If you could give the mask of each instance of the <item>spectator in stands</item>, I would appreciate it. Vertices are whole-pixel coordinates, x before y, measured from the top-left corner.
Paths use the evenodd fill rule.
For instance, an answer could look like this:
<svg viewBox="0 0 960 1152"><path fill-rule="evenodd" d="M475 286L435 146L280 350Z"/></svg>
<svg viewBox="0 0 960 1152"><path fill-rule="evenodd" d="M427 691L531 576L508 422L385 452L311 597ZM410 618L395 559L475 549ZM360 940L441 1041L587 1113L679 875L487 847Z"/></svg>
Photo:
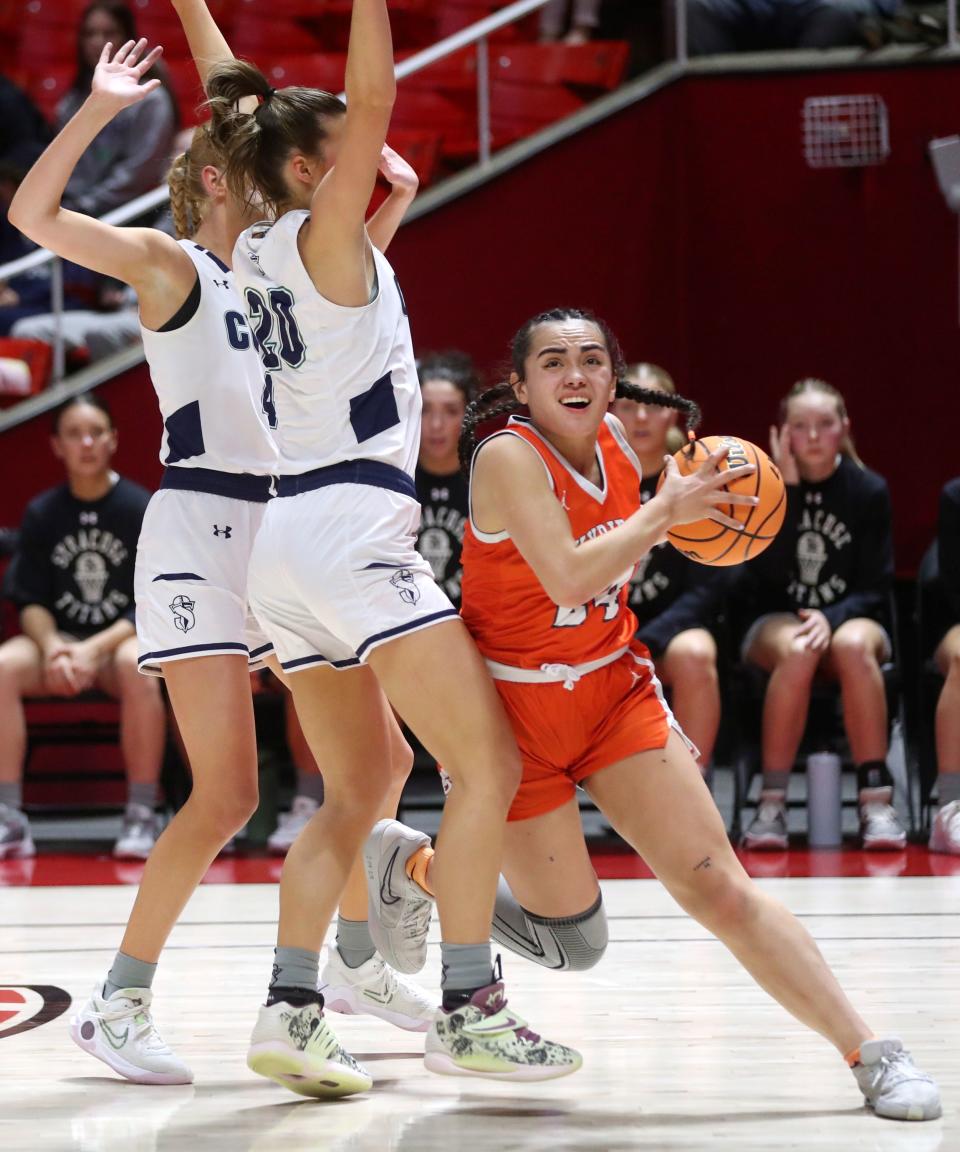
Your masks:
<svg viewBox="0 0 960 1152"><path fill-rule="evenodd" d="M77 309L64 313L60 319L60 330L67 355L82 358L82 364L94 362L132 344L141 344L141 332L136 294L128 286L112 287L113 281L104 284L100 294L101 310ZM57 322L54 314L45 313L19 319L11 328L10 335L14 338L38 340L53 344Z"/></svg>
<svg viewBox="0 0 960 1152"><path fill-rule="evenodd" d="M861 841L866 849L897 849L905 846L905 832L891 803L893 781L885 760L888 752L887 708L881 664L892 656L888 607L894 571L890 498L885 480L864 466L853 445L845 403L837 390L820 379L804 379L795 384L781 406L779 429L771 428L771 452L787 484L787 514L775 543L740 570L741 586L752 595L756 616L742 643L743 658L770 673L764 703L762 741L763 788L757 814L744 836L746 847L780 849L787 847L785 797L789 778L806 726L811 685L816 674L839 681L845 727L858 778Z"/></svg>
<svg viewBox="0 0 960 1152"><path fill-rule="evenodd" d="M460 557L464 530L468 514L468 485L459 468L458 445L466 407L479 388L480 380L477 370L469 356L456 350L440 353L428 353L417 361L423 404L419 458L415 476L417 495L422 507L416 547L431 566L435 578L457 608L460 604L461 566Z"/></svg>
<svg viewBox="0 0 960 1152"><path fill-rule="evenodd" d="M939 576L953 623L943 636L935 651L934 659L945 680L936 710L937 786L940 806L934 818L930 839L930 850L960 855L960 476L947 484L941 495L938 534Z"/></svg>
<svg viewBox="0 0 960 1152"><path fill-rule="evenodd" d="M123 110L100 133L75 166L63 199L63 206L94 216L99 216L158 186L164 181L179 120L177 106L162 65L158 63L148 76L161 78L161 86L147 95L142 101ZM74 114L90 93L93 74L105 43L111 42L115 48L137 37L133 12L120 0L95 0L84 10L78 31L77 71L73 84L57 107L56 126L58 132Z"/></svg>
<svg viewBox="0 0 960 1152"><path fill-rule="evenodd" d="M864 43L863 21L891 17L900 5L900 0L687 0L687 42L689 55L700 55L776 49L819 49Z"/></svg>
<svg viewBox="0 0 960 1152"><path fill-rule="evenodd" d="M642 558L631 581L629 605L639 621L638 638L650 649L661 683L671 688L672 707L680 726L699 751L698 765L708 782L721 713L715 629L727 583L725 571L694 563L664 541ZM644 472L640 490L644 504L654 496L664 465L664 455L678 451L684 440L676 427L677 411L661 407L653 407L628 400L616 400L612 410L621 419ZM625 379L642 387L672 394L677 390L667 371L649 363L630 366Z"/></svg>
<svg viewBox="0 0 960 1152"><path fill-rule="evenodd" d="M50 138L50 133L42 115L26 93L0 72L0 165L5 171L21 177L37 159Z"/></svg>
<svg viewBox="0 0 960 1152"><path fill-rule="evenodd" d="M540 24L540 38L542 42L562 41L567 44L574 45L587 43L594 35L600 22L600 12L602 0L552 0L541 9Z"/></svg>
<svg viewBox="0 0 960 1152"><path fill-rule="evenodd" d="M22 806L22 779L27 736L22 698L46 695L71 697L96 687L119 699L121 708L121 744L128 777L128 803L114 853L119 857L146 858L157 834L154 805L165 740L164 706L157 681L138 674L134 613L133 571L137 542L149 493L110 469L118 436L104 401L89 393L70 399L55 413L51 445L66 470L67 482L36 497L25 510L11 584L13 600L19 605L22 633L0 647L0 857L33 855L34 845Z"/></svg>
<svg viewBox="0 0 960 1152"><path fill-rule="evenodd" d="M63 207L99 217L163 183L179 121L178 109L171 91L164 83L139 103L125 109L106 126L76 164L63 198ZM116 46L137 38L133 12L120 0L94 0L84 11L78 28L76 77L57 108L56 127L59 132L89 95L94 70L103 48L108 41ZM45 266L0 287L0 335L8 335L17 321L51 312L49 266ZM102 311L102 297L112 291L112 282L75 265L64 262L65 308ZM167 75L159 63L151 74L165 81ZM10 258L24 253L16 250ZM108 321L106 328L117 327Z"/></svg>

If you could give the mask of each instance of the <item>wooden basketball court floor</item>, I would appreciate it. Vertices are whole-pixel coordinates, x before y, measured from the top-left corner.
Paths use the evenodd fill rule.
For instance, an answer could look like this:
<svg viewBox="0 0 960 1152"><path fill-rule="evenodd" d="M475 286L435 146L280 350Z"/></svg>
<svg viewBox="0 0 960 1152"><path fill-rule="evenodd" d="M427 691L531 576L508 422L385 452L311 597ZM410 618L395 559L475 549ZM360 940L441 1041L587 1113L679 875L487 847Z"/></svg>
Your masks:
<svg viewBox="0 0 960 1152"><path fill-rule="evenodd" d="M116 947L136 889L128 883L4 887L0 874L0 1000L0 1092L0 1149L42 1152L431 1152L561 1152L647 1148L684 1150L857 1149L885 1152L955 1152L960 1142L960 875L838 875L759 880L804 920L861 1012L878 1032L900 1034L920 1065L940 1080L944 1118L918 1125L879 1120L866 1111L849 1071L825 1041L803 1029L754 985L719 943L681 913L655 880L604 879L612 944L599 968L582 974L555 974L508 955L504 959L510 999L536 1029L581 1048L585 1067L572 1077L539 1086L435 1077L421 1066L423 1039L367 1017L334 1017L342 1042L372 1069L376 1082L371 1093L336 1102L306 1101L254 1076L244 1067L245 1048L269 970L278 900L274 883L206 883L193 899L162 960L155 987L156 1018L166 1039L195 1069L196 1083L187 1087L146 1087L128 1083L73 1046L65 1031L69 1013L29 1030L10 1031L10 1000L30 998L25 988L59 987L78 1000L102 977ZM423 985L437 989L440 963L435 920ZM603 874L643 874L628 867L601 869ZM14 862L6 864L7 883L16 883Z"/></svg>

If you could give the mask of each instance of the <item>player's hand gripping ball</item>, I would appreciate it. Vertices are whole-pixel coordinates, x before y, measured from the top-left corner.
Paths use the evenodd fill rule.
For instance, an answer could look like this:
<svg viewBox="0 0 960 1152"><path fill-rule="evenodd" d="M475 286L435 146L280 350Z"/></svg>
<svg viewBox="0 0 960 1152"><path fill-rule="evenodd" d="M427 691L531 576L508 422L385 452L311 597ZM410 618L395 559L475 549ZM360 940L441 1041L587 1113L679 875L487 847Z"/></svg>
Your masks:
<svg viewBox="0 0 960 1152"><path fill-rule="evenodd" d="M668 530L667 539L684 555L697 562L713 566L731 566L756 557L773 541L783 523L786 510L786 490L780 471L763 450L747 440L732 436L710 436L698 440L678 451L674 456L681 474L688 475L699 467L709 455L724 446L729 449L727 457L719 464L720 470L755 463L756 472L730 482L729 491L758 497L757 505L718 505L718 511L743 523L743 530L737 531L708 518ZM658 491L666 476L661 474Z"/></svg>

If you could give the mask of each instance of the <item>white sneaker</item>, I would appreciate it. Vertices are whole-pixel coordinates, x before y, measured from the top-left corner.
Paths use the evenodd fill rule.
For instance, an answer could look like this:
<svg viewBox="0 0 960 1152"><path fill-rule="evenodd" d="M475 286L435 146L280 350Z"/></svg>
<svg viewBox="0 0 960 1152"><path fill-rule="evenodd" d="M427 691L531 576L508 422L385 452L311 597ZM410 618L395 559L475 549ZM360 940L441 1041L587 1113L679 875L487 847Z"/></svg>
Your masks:
<svg viewBox="0 0 960 1152"><path fill-rule="evenodd" d="M394 971L380 956L376 955L357 968L351 968L344 962L335 945L328 948L328 959L322 973L320 989L326 1010L343 1014L370 1014L408 1031L425 1032L429 1029L438 1007L421 988Z"/></svg>
<svg viewBox="0 0 960 1152"><path fill-rule="evenodd" d="M934 818L929 841L929 850L933 852L960 855L960 801L954 801L939 808Z"/></svg>
<svg viewBox="0 0 960 1152"><path fill-rule="evenodd" d="M253 1071L301 1095L319 1098L340 1097L369 1090L373 1082L369 1073L343 1049L323 1015L318 998L317 1002L300 1007L283 1002L261 1007L248 1052L247 1065Z"/></svg>
<svg viewBox="0 0 960 1152"><path fill-rule="evenodd" d="M318 801L306 796L295 796L290 812L280 814L277 827L267 840L267 846L270 853L285 855L293 844L300 832L319 809Z"/></svg>
<svg viewBox="0 0 960 1152"><path fill-rule="evenodd" d="M906 832L895 809L890 802L892 797L892 789L887 787L861 789L859 796L860 835L863 849L868 850L893 851L903 849L906 844Z"/></svg>
<svg viewBox="0 0 960 1152"><path fill-rule="evenodd" d="M96 986L83 1009L71 1018L69 1028L71 1037L80 1048L99 1059L128 1080L145 1084L188 1084L193 1082L193 1072L167 1046L157 1031L150 1012L152 992L145 988L122 988L104 1001L101 986Z"/></svg>
<svg viewBox="0 0 960 1152"><path fill-rule="evenodd" d="M120 859L134 859L145 860L149 857L160 831L158 819L151 808L138 804L128 804L125 811L121 831L113 850L113 857Z"/></svg>
<svg viewBox="0 0 960 1152"><path fill-rule="evenodd" d="M860 1046L860 1060L851 1069L868 1104L878 1116L894 1119L919 1121L937 1119L941 1114L941 1105L938 1087L931 1077L917 1069L898 1037L869 1040Z"/></svg>
<svg viewBox="0 0 960 1152"><path fill-rule="evenodd" d="M27 818L23 812L4 804L0 804L0 860L7 859L33 857L36 852Z"/></svg>
<svg viewBox="0 0 960 1152"><path fill-rule="evenodd" d="M414 973L422 969L426 961L427 935L432 915L432 898L406 874L406 863L418 849L430 844L430 838L394 820L384 819L376 824L365 842L363 852L368 888L368 918L371 935L378 952L391 967L399 972Z"/></svg>
<svg viewBox="0 0 960 1152"><path fill-rule="evenodd" d="M788 838L785 793L778 790L761 792L755 816L742 838L742 846L748 850L785 851L788 847Z"/></svg>

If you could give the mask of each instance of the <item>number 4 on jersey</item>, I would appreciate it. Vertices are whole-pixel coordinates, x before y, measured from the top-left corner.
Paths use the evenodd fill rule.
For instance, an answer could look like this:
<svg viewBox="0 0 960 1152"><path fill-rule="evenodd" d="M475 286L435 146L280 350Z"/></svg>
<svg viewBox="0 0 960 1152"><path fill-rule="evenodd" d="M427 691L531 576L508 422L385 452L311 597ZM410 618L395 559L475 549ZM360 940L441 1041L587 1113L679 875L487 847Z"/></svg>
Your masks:
<svg viewBox="0 0 960 1152"><path fill-rule="evenodd" d="M271 429L279 427L271 372L279 371L284 364L292 368L300 367L305 359L306 347L293 312L294 298L288 289L279 287L269 289L266 295L252 287L246 290L245 296L255 344L260 354L265 376L262 397L262 407Z"/></svg>
<svg viewBox="0 0 960 1152"><path fill-rule="evenodd" d="M604 612L604 621L609 622L616 618L620 610L619 595L628 580L625 580L611 586L588 603L572 608L558 607L554 622L554 627L576 627L585 623L590 608L602 608Z"/></svg>

